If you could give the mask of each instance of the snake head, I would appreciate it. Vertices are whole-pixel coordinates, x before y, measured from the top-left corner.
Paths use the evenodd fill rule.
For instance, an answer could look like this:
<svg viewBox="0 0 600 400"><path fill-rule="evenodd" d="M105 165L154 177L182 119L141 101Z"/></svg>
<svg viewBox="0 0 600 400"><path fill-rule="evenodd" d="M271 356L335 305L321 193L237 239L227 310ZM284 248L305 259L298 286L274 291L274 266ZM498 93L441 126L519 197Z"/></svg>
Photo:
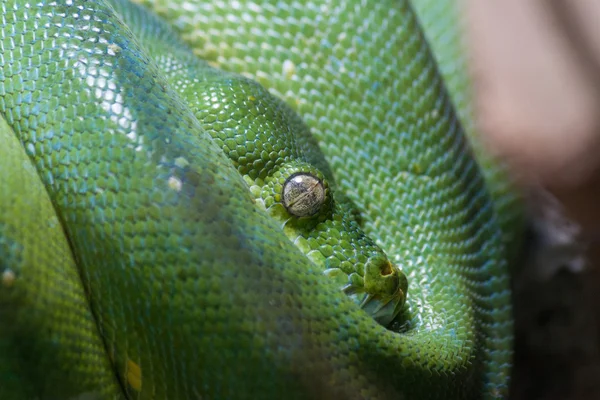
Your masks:
<svg viewBox="0 0 600 400"><path fill-rule="evenodd" d="M354 273L349 275L349 283L342 289L345 293L355 298L359 303L360 307L375 319L380 324L386 326L397 316L405 303L408 284L406 276L397 266L393 264L385 257L378 255L370 258L365 264L364 271L364 276Z"/></svg>

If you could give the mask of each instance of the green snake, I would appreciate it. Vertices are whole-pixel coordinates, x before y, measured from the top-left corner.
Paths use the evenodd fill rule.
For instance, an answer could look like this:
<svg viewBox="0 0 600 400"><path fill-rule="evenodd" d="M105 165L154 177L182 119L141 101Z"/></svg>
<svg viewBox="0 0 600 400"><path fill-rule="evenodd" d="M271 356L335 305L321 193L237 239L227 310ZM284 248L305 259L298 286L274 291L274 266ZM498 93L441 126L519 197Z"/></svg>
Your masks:
<svg viewBox="0 0 600 400"><path fill-rule="evenodd" d="M142 0L143 6L122 0L3 0L0 41L0 399L440 399L505 398L508 394L512 352L512 324L508 269L520 245L522 220L518 197L502 167L484 153L474 138L464 56L461 50L455 5L449 1L290 1Z"/></svg>

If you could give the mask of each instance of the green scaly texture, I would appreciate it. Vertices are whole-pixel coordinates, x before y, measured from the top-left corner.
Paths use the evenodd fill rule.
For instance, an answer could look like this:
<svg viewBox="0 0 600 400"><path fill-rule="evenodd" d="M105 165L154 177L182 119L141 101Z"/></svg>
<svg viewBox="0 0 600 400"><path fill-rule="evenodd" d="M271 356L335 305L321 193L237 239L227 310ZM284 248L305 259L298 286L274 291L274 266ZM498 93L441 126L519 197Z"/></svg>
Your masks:
<svg viewBox="0 0 600 400"><path fill-rule="evenodd" d="M151 5L172 27L141 8L121 0L68 1L29 3L22 0L2 0L0 79L1 138L0 161L0 398L14 399L198 399L370 399L501 398L507 395L512 341L512 328L506 252L497 220L507 221L491 200L409 2L338 3L154 1ZM405 273L409 283L405 307L386 328L339 289L354 272L356 287L367 287L367 276L386 283L388 259L393 263L396 289ZM285 213L278 196L286 176L299 170L312 172L327 181L327 203L315 218L295 219ZM192 51L214 65L234 74L218 71L192 57Z"/></svg>
<svg viewBox="0 0 600 400"><path fill-rule="evenodd" d="M487 152L476 129L470 97L472 89L469 81L468 56L463 38L463 33L465 21L461 18L461 6L465 4L452 0L413 0L412 3L419 18L431 47L466 134L469 138L476 157L481 166L488 190L492 197L508 258L511 267L518 267L519 257L523 249L522 239L526 224L522 197L504 164Z"/></svg>
<svg viewBox="0 0 600 400"><path fill-rule="evenodd" d="M68 242L51 202L38 174L13 131L3 118L0 122L0 140L3 146L0 168L3 172L0 184L0 197L3 205L0 209L0 268L3 284L0 289L0 397L4 400L36 399L40 394L53 393L52 398L70 398L83 393L98 391L102 398L118 399L122 397L81 284ZM28 284L20 284L21 279Z"/></svg>

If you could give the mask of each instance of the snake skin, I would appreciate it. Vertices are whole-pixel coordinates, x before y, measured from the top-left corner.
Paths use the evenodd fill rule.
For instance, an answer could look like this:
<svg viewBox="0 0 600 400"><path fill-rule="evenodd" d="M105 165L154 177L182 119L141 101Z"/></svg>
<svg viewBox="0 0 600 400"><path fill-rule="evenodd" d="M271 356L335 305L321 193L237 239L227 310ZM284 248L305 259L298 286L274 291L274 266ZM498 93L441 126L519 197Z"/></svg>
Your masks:
<svg viewBox="0 0 600 400"><path fill-rule="evenodd" d="M163 57L152 48L166 40L157 18L124 1L78 0L31 3L21 0L2 0L0 79L1 138L0 165L0 399L280 399L400 399L501 398L507 396L512 342L512 327L506 244L517 242L514 205L514 194L489 174L492 202L417 20L408 2L246 2L154 1L146 3L175 29ZM259 136L240 143L219 136L218 120L201 118L202 110L170 71L171 61L191 56L191 50L212 65L255 80L287 104L284 121L299 149L257 155L261 168L245 168L239 156L253 139L255 149L271 139ZM281 162L304 162L330 176L341 223L314 236L286 231L256 186ZM358 261L386 256L406 274L409 286L405 308L387 328L376 322L322 272L331 252ZM233 115L249 113L247 103L216 102ZM219 79L234 79L236 91L242 83L224 72ZM314 146L303 127L304 122L317 141ZM265 91L260 100L268 103L272 97Z"/></svg>
<svg viewBox="0 0 600 400"><path fill-rule="evenodd" d="M487 184L488 191L492 197L498 223L501 230L509 264L514 267L518 267L521 253L526 218L524 212L522 195L509 175L505 165L488 153L477 133L470 100L471 86L469 80L467 54L464 48L462 27L464 22L461 18L459 2L451 0L412 0L412 4L419 18L446 85L448 89L465 132L468 137Z"/></svg>

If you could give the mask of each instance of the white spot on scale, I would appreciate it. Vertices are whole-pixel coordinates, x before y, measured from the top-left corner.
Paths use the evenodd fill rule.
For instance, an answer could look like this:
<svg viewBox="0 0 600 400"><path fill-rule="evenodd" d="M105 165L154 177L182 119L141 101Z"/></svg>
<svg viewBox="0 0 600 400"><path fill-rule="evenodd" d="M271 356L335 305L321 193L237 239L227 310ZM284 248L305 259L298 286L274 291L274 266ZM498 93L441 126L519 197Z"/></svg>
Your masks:
<svg viewBox="0 0 600 400"><path fill-rule="evenodd" d="M286 79L290 79L295 75L296 71L296 67L294 63L290 60L285 60L282 66L282 70L283 74Z"/></svg>
<svg viewBox="0 0 600 400"><path fill-rule="evenodd" d="M182 182L179 178L172 176L170 178L169 176L168 182L169 188L178 192L180 192L182 188Z"/></svg>
<svg viewBox="0 0 600 400"><path fill-rule="evenodd" d="M12 287L16 279L16 275L15 274L12 270L8 269L6 269L2 274L2 285L7 288L8 288Z"/></svg>
<svg viewBox="0 0 600 400"><path fill-rule="evenodd" d="M119 45L112 43L108 45L107 51L108 55L114 56L120 53L122 49Z"/></svg>

